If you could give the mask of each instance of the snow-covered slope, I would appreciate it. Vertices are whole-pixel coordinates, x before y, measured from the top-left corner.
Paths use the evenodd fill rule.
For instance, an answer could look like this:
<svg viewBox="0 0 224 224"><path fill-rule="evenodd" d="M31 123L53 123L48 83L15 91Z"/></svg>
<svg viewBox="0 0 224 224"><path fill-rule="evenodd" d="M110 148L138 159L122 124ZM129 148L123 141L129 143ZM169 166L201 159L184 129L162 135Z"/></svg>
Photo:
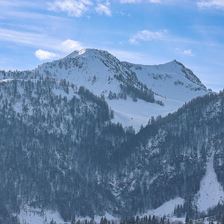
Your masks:
<svg viewBox="0 0 224 224"><path fill-rule="evenodd" d="M110 92L118 94L120 91L120 84L123 84L123 80L120 80L118 76L125 80L129 80L132 85L138 85L138 80L134 73L129 70L116 58L107 52L93 49L84 49L76 53L76 51L64 58L50 63L46 63L38 67L37 71L42 74L53 75L60 79L65 79L77 84L79 86L84 86L90 90L97 95L104 95L105 97L109 97Z"/></svg>
<svg viewBox="0 0 224 224"><path fill-rule="evenodd" d="M173 217L174 215L174 211L176 207L184 204L184 199L179 197L172 199L166 202L157 208L152 210L150 210L142 215L140 216L150 215L154 215L160 217L168 216L169 217Z"/></svg>
<svg viewBox="0 0 224 224"><path fill-rule="evenodd" d="M188 69L178 62L174 61L163 65L150 66L136 65L124 62L120 62L116 57L105 51L93 49L85 49L78 52L76 51L64 58L50 63L46 63L40 66L36 70L37 73L48 75L52 75L60 79L65 79L79 86L83 86L89 89L96 95L103 95L114 112L114 121L122 123L125 126L133 126L137 131L141 125L146 125L151 116L166 115L171 112L175 111L186 102L198 96L204 95L208 92L206 88L194 74Z"/></svg>
<svg viewBox="0 0 224 224"><path fill-rule="evenodd" d="M18 218L20 222L20 224L40 224L49 223L62 224L66 224L60 216L60 214L58 214L58 212L46 210L41 209L37 208L32 208L28 206L27 206L22 209L21 210Z"/></svg>
<svg viewBox="0 0 224 224"><path fill-rule="evenodd" d="M200 185L200 189L197 195L196 196L196 204L200 212L205 212L210 208L212 208L216 206L220 203L224 203L224 193L223 188L219 182L218 182L216 173L215 172L213 165L214 161L214 152L211 157L209 159L207 163L206 173L202 180L201 181Z"/></svg>
<svg viewBox="0 0 224 224"><path fill-rule="evenodd" d="M125 62L123 62L126 66L136 74L138 79L154 92L160 100L164 103L164 107L155 107L151 108L150 105L146 104L147 112L140 111L142 117L161 115L163 116L170 112L174 112L178 108L182 106L186 102L187 102L196 97L204 95L208 92L207 88L203 85L199 79L194 75L192 71L188 69L182 64L175 60L168 63L159 65L137 65Z"/></svg>
<svg viewBox="0 0 224 224"><path fill-rule="evenodd" d="M206 87L202 84L200 80L194 75L192 71L188 69L182 64L175 60L168 63L159 65L136 65L124 62L125 65L134 72L135 72L139 80L144 83L156 93L160 96L171 100L182 101L180 102L187 101L196 96L204 94L205 91L207 91Z"/></svg>

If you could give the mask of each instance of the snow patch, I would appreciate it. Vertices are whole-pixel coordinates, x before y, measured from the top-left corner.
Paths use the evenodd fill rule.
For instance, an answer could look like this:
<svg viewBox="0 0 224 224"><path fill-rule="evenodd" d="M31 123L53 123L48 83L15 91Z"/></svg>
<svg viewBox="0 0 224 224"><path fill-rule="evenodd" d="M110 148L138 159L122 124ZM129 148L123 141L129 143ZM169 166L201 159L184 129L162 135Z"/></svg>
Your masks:
<svg viewBox="0 0 224 224"><path fill-rule="evenodd" d="M121 123L124 127L133 126L133 128L138 132L142 125L146 125L151 117L156 117L160 115L165 116L172 112L174 112L180 107L184 104L182 102L175 100L170 99L166 99L165 105L163 106L153 103L146 102L142 100L138 99L138 100L139 101L135 102L129 97L128 96L126 100L122 99L111 100L107 100L107 102L111 108L114 112L114 117L113 122L116 123Z"/></svg>
<svg viewBox="0 0 224 224"><path fill-rule="evenodd" d="M13 81L13 79L2 79L1 78L0 83L3 83Z"/></svg>
<svg viewBox="0 0 224 224"><path fill-rule="evenodd" d="M109 213L105 213L105 215L103 216L96 216L94 217L94 221L98 224L99 224L102 217L104 217L108 220L116 222L117 221L119 221L119 218L117 218L110 214Z"/></svg>
<svg viewBox="0 0 224 224"><path fill-rule="evenodd" d="M166 202L157 208L152 210L147 211L147 212L140 216L150 215L154 215L160 217L166 216L168 217L172 217L174 216L174 212L175 208L179 205L183 205L184 203L184 199L180 197L179 197L172 199Z"/></svg>
<svg viewBox="0 0 224 224"><path fill-rule="evenodd" d="M57 211L48 210L44 210L39 208L35 208L28 206L24 206L21 210L18 216L18 218L21 224L50 224L52 220L55 224L70 224L70 222L64 222L60 215ZM94 216L94 223L99 224L101 219L105 217L107 220L114 221L115 223L119 221L119 218L115 217L112 215L106 212L104 216L102 216L98 215ZM88 220L89 221L93 219L89 217L76 217L76 221L80 221L83 222L86 220Z"/></svg>
<svg viewBox="0 0 224 224"><path fill-rule="evenodd" d="M60 216L58 212L49 210L42 210L38 208L34 208L27 206L26 205L23 209L22 208L18 217L21 224L48 224L52 221L53 221L57 224L66 224Z"/></svg>
<svg viewBox="0 0 224 224"><path fill-rule="evenodd" d="M224 203L224 193L223 188L219 182L218 182L216 173L215 172L213 164L214 162L214 152L211 157L209 159L207 163L206 171L205 175L201 181L200 185L200 189L195 198L197 207L200 212L205 212L210 208L214 207L220 203Z"/></svg>
<svg viewBox="0 0 224 224"><path fill-rule="evenodd" d="M77 221L79 220L81 223L87 221L85 220L89 221L93 220L95 222L93 223L99 224L102 218L106 218L107 220L112 221L115 223L119 223L118 222L120 219L116 217L115 217L109 213L107 212L106 211L105 215L101 216L99 215L95 215L93 219L88 216L86 217L77 217L76 220Z"/></svg>

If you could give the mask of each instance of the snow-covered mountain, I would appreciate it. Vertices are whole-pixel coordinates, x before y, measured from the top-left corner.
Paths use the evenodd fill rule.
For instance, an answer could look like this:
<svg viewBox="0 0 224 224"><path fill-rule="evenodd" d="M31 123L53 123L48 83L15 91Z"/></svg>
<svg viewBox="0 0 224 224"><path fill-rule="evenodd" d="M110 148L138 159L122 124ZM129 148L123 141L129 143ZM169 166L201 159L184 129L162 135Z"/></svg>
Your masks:
<svg viewBox="0 0 224 224"><path fill-rule="evenodd" d="M64 58L53 62L46 63L38 67L35 71L41 74L51 75L60 79L65 79L78 86L83 86L90 90L95 94L99 96L103 95L107 102L114 112L114 121L120 123L124 126L133 126L137 131L141 125L146 125L151 116L157 117L159 115L163 116L175 111L186 102L194 98L208 93L207 89L193 73L193 72L186 68L180 63L176 61L161 65L150 66L136 65L125 62L120 62L116 57L105 51L93 49L84 49L76 53L76 51Z"/></svg>
<svg viewBox="0 0 224 224"><path fill-rule="evenodd" d="M224 140L224 93L210 93L194 74L178 62L174 61L164 65L152 66L135 65L125 62L121 62L105 51L87 49L70 55L60 60L43 64L33 71L13 72L0 71L0 215L0 223L9 224L18 224L49 223L52 219L58 223L71 223L73 219L88 217L98 219L105 215L111 219L117 220L122 217L137 215L142 216L148 214L183 218L186 214L192 218L220 214L224 207L224 154L223 150ZM120 117L125 126L132 124L148 124L137 133L116 123ZM148 120L153 113L163 115L173 110L177 111L164 117ZM177 110L180 105L198 96Z"/></svg>
<svg viewBox="0 0 224 224"><path fill-rule="evenodd" d="M152 119L149 124L135 135L130 129L125 130L119 125L112 123L112 114L104 98L98 97L83 87L78 88L69 82L48 77L36 79L26 74L18 72L8 73L0 73L4 79L0 84L0 170L0 209L0 219L9 224L19 223L11 220L20 220L20 224L30 224L34 221L41 224L54 219L57 224L65 222L70 223L75 218L108 216L115 219L127 216L153 214L160 216L167 215L171 217L176 216L183 218L186 213L192 218L209 214L209 208L216 215L218 209L223 208L224 164L223 142L224 130L224 94L208 94L191 101L176 112L164 118Z"/></svg>

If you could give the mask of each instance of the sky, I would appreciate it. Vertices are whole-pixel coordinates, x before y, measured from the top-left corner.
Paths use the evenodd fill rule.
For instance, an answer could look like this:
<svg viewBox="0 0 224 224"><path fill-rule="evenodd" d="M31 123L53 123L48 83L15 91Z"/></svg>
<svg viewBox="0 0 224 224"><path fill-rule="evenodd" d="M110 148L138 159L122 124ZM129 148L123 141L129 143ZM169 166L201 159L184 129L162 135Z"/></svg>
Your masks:
<svg viewBox="0 0 224 224"><path fill-rule="evenodd" d="M63 57L76 50L87 48L94 48L107 50L121 60L143 64L159 64L168 62L176 59L191 69L202 81L209 88L218 91L224 88L224 0L0 0L0 70L19 70L32 69L42 63Z"/></svg>

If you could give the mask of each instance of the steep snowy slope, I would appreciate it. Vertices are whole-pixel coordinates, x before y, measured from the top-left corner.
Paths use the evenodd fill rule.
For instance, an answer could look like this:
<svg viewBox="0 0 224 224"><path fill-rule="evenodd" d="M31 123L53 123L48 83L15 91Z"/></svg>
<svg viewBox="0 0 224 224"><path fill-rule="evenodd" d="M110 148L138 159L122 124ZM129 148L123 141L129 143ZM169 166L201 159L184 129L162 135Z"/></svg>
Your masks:
<svg viewBox="0 0 224 224"><path fill-rule="evenodd" d="M195 198L195 201L199 211L201 212L205 212L210 208L216 207L219 203L223 204L224 200L224 193L223 188L219 182L218 182L216 173L215 172L213 165L214 161L214 151L209 159L208 158L206 173L202 180L201 181L200 185L200 189L198 193Z"/></svg>
<svg viewBox="0 0 224 224"><path fill-rule="evenodd" d="M105 94L103 95L108 96L110 90L117 93L119 87L117 84L117 80L115 80L114 75L116 71L122 73L126 72L124 66L120 65L118 60L117 60L108 53L103 51L87 50L82 50L79 52L74 52L61 60L55 61L51 63L47 63L38 67L38 71L42 74L44 73L55 76L60 79L66 79L74 83L76 83L80 86L84 86L91 90L98 95Z"/></svg>
<svg viewBox="0 0 224 224"><path fill-rule="evenodd" d="M182 64L175 60L168 63L159 65L137 65L124 62L125 65L136 74L139 80L144 83L156 93L160 96L165 98L169 100L174 100L182 102L187 101L191 98L204 94L205 91L207 91L206 87L202 84L200 80L194 75L192 71L188 69Z"/></svg>
<svg viewBox="0 0 224 224"><path fill-rule="evenodd" d="M173 217L175 208L179 205L180 207L180 205L184 205L184 199L179 197L172 199L166 202L157 208L156 209L150 210L146 213L142 214L144 215L141 214L141 216L150 215L155 215L161 217L165 216L172 217Z"/></svg>
<svg viewBox="0 0 224 224"><path fill-rule="evenodd" d="M208 93L207 89L201 82L193 73L192 71L188 69L182 64L175 60L168 63L159 65L137 65L125 62L122 63L136 74L138 79L154 92L157 96L164 103L164 107L149 107L152 105L146 104L145 107L146 110L139 111L141 116L145 119L150 115L157 116L155 115L160 115L164 116L170 112L174 112L177 108L181 107L184 103L189 101L194 98Z"/></svg>
<svg viewBox="0 0 224 224"><path fill-rule="evenodd" d="M198 96L204 95L208 92L206 88L194 74L180 63L175 61L162 65L152 66L134 65L129 63L121 62L115 57L109 53L105 51L93 49L85 49L78 52L76 51L64 58L50 63L46 63L38 67L35 72L44 75L52 75L60 79L65 79L79 86L84 86L89 89L98 96L103 95L110 106L114 111L114 121L122 123L125 126L133 126L137 131L141 125L146 125L151 116L166 115L171 112L175 111L186 102Z"/></svg>

